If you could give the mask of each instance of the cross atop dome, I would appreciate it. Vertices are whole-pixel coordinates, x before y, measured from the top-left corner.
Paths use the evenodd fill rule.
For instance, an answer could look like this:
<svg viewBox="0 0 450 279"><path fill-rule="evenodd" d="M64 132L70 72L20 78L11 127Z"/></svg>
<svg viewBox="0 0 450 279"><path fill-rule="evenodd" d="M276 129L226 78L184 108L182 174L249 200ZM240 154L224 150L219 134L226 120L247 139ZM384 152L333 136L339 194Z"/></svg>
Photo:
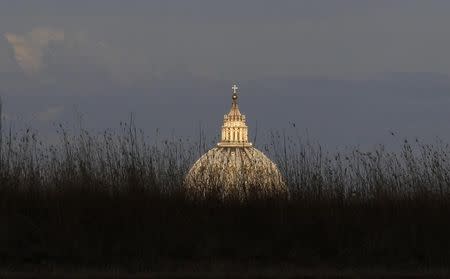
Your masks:
<svg viewBox="0 0 450 279"><path fill-rule="evenodd" d="M238 97L237 93L238 87L235 83L234 83L232 87L233 92L232 97L233 103L235 104Z"/></svg>
<svg viewBox="0 0 450 279"><path fill-rule="evenodd" d="M233 94L237 94L238 86L235 84L232 86Z"/></svg>

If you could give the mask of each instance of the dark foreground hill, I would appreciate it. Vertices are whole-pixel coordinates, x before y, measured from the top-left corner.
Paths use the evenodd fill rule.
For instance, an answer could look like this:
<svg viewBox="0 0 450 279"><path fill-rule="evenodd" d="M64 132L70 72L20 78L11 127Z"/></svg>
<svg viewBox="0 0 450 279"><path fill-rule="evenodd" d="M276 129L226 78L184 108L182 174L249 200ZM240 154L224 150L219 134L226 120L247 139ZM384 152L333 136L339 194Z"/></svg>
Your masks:
<svg viewBox="0 0 450 279"><path fill-rule="evenodd" d="M84 188L66 184L64 189L41 191L34 189L16 190L2 186L1 194L0 222L2 227L0 234L0 260L2 268L18 270L63 268L112 269L132 271L155 271L209 269L220 269L228 265L242 267L294 267L307 269L316 268L372 268L408 270L417 268L421 270L436 269L450 266L450 225L448 219L450 215L450 204L439 199L425 198L394 200L389 199L366 201L310 200L297 197L291 200L250 200L243 203L235 201L222 202L214 199L195 203L184 199L182 194L165 195L141 189L127 189L115 192L107 191L98 186L88 184Z"/></svg>
<svg viewBox="0 0 450 279"><path fill-rule="evenodd" d="M263 148L278 164L291 191L291 199L254 199L250 196L243 200L222 200L212 196L200 201L188 200L181 187L184 173L197 155L192 146L186 146L177 141L148 146L136 134L135 129L126 127L126 135L116 135L108 132L96 137L84 133L72 138L61 128L61 145L45 146L28 130L22 135L3 136L0 152L0 271L82 272L87 271L126 272L207 272L265 272L351 272L355 270L385 272L444 272L450 265L450 170L446 144L432 146L406 143L400 153L389 153L380 148L368 153L354 150L346 154L328 154L310 145L280 140L274 134L274 144Z"/></svg>

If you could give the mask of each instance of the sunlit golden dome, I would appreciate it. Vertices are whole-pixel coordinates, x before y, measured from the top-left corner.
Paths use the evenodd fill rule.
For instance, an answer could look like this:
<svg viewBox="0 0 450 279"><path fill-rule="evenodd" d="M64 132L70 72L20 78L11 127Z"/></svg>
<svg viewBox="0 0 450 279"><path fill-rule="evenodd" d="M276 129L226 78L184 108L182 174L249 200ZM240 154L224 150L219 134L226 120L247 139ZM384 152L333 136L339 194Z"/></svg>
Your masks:
<svg viewBox="0 0 450 279"><path fill-rule="evenodd" d="M278 195L287 196L288 192L287 188L277 167L270 159L252 145L248 140L248 129L245 116L241 114L237 103L238 97L237 91L238 87L233 84L232 105L230 112L224 116L224 120L221 135L221 141L213 148L207 152L196 161L188 173L185 179L185 187L189 194L196 197L205 197L209 195L218 195L222 197L236 197L242 199L256 197L264 197Z"/></svg>

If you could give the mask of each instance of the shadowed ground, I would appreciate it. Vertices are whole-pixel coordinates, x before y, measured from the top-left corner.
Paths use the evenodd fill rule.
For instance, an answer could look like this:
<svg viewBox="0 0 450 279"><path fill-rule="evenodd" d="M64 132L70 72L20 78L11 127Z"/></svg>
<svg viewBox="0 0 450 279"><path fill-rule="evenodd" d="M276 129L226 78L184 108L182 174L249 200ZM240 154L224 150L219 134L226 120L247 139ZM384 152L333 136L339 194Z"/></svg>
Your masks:
<svg viewBox="0 0 450 279"><path fill-rule="evenodd" d="M73 138L61 129L62 140L59 146L43 146L31 132L4 137L0 152L0 269L6 272L80 272L102 271L129 274L168 272L184 275L199 271L206 276L219 276L226 272L284 272L301 274L331 272L379 272L381 276L402 273L430 272L439 274L450 265L450 167L448 146L412 145L406 142L400 154L389 153L381 149L365 153L356 149L347 154L328 154L309 145L302 145L297 149L278 144L269 152L280 167L291 193L291 199L246 197L238 200L220 198L212 195L201 201L188 200L181 186L184 176L197 152L177 141L164 143L158 146L149 146L140 140L133 127L125 126L126 135L117 135L107 132L99 138L90 136L86 132Z"/></svg>

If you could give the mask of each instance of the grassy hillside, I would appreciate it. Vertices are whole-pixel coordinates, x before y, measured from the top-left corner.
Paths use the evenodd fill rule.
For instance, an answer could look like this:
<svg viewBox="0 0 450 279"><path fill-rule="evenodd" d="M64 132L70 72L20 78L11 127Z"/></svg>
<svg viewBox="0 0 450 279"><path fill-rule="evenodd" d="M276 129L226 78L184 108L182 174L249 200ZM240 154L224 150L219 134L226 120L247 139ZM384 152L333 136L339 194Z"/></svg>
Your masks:
<svg viewBox="0 0 450 279"><path fill-rule="evenodd" d="M3 130L0 146L0 257L1 269L13 270L65 268L95 268L162 271L189 268L222 269L229 265L269 267L327 268L370 267L401 269L418 269L450 267L450 169L448 145L443 143L432 145L404 142L402 151L395 153L385 151L382 146L370 152L351 150L346 153L326 153L320 146L274 133L272 143L259 147L279 165L291 192L290 199L254 199L250 196L243 200L222 200L212 196L200 201L187 200L182 188L183 176L203 148L197 143L175 140L148 145L144 136L132 125L123 123L121 132L107 131L99 135L90 135L85 131L71 136L62 126L58 130L61 141L55 145L46 145L30 130L17 133Z"/></svg>

